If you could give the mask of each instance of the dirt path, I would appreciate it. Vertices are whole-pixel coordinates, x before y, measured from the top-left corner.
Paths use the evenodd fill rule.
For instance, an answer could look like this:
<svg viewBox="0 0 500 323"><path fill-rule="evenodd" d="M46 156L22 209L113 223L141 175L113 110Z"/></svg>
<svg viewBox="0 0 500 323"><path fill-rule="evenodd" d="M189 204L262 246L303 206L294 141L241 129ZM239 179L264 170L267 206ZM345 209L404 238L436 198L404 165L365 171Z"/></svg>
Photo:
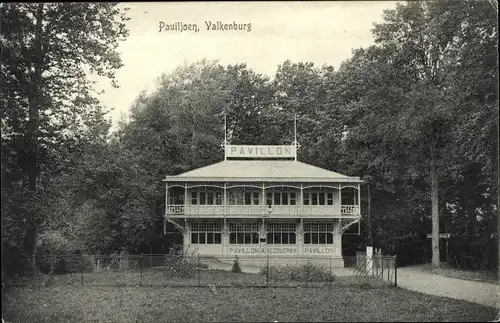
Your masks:
<svg viewBox="0 0 500 323"><path fill-rule="evenodd" d="M500 308L500 285L490 283L466 280L448 277L425 271L420 267L403 267L397 269L398 286L411 290L427 294L469 301L481 304L488 306Z"/></svg>

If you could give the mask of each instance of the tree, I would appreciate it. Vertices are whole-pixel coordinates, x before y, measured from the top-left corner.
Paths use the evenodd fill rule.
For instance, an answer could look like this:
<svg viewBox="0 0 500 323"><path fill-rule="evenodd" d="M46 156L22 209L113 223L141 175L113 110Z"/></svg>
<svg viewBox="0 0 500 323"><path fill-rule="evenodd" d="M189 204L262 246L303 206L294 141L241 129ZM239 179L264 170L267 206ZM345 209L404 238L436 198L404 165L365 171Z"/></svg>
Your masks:
<svg viewBox="0 0 500 323"><path fill-rule="evenodd" d="M293 116L297 115L298 133L298 140L302 147L299 152L302 160L308 160L318 166L331 169L338 167L338 152L343 130L342 115L337 102L337 96L333 93L338 85L335 73L331 66L315 67L313 63L293 63L286 60L277 70L274 80L275 94L275 108L274 119L282 121L278 133L280 134L282 143L291 143L293 139Z"/></svg>
<svg viewBox="0 0 500 323"><path fill-rule="evenodd" d="M438 240L439 226L438 210L451 216L456 230L470 232L468 243L490 236L487 227L495 202L478 197L495 189L496 184L484 179L494 174L497 155L495 144L495 110L498 100L492 89L497 84L496 75L496 30L495 14L490 11L486 2L437 2L412 2L387 12L383 23L376 25L374 32L376 44L368 49L356 51L353 57L342 66L339 72L340 82L339 94L346 113L345 164L379 183L373 193L375 221L391 214L379 204L389 205L395 201L398 209L391 222L401 224L410 220L403 214L414 214L420 223L417 227L425 229L427 206L426 200L431 200L433 231L433 264L439 266ZM461 179L466 178L469 188L459 193ZM390 231L388 224L379 223L382 232ZM458 222L466 217L468 229ZM475 144L481 138L485 143ZM438 183L441 187L438 199ZM487 115L491 116L488 120L482 118ZM482 246L489 245L483 240ZM465 195L458 200L457 195ZM477 220L479 214L483 220Z"/></svg>
<svg viewBox="0 0 500 323"><path fill-rule="evenodd" d="M117 4L105 3L86 4L66 3L37 3L33 4L2 4L0 8L2 31L1 39L2 49L1 69L4 92L2 96L2 156L5 152L9 157L2 160L3 175L2 184L9 192L3 190L2 194L19 195L25 206L23 210L18 210L24 224L24 245L22 251L35 254L38 232L43 221L43 213L37 204L43 200L41 189L52 175L53 168L68 157L58 155L56 147L79 146L84 133L95 116L103 113L94 94L91 81L87 78L87 72L114 79L114 71L122 65L116 49L119 41L124 39L128 34L124 23L127 19L123 11Z"/></svg>
<svg viewBox="0 0 500 323"><path fill-rule="evenodd" d="M440 263L439 246L439 212L438 175L437 164L441 157L439 153L446 141L452 116L453 107L456 103L447 91L446 73L454 64L461 41L461 29L460 11L465 10L473 3L464 4L452 1L439 1L437 2L411 2L405 5L399 5L394 9L385 13L383 23L376 25L373 31L376 44L387 50L391 50L393 54L391 58L399 67L405 69L410 75L414 84L414 89L411 93L410 102L416 103L413 110L406 114L409 124L413 123L417 125L408 129L414 130L414 135L423 139L423 143L427 146L430 166L432 218L432 243L433 267L438 268Z"/></svg>

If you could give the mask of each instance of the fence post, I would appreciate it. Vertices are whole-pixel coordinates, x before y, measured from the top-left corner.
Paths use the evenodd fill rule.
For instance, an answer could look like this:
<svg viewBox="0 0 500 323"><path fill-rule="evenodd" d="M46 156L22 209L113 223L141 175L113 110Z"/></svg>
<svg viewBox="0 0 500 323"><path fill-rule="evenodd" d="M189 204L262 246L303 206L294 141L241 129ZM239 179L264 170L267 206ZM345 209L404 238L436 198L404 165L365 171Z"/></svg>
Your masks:
<svg viewBox="0 0 500 323"><path fill-rule="evenodd" d="M390 262L388 262L387 270L388 278L388 283L390 283L390 274L391 270L390 266Z"/></svg>
<svg viewBox="0 0 500 323"><path fill-rule="evenodd" d="M197 266L198 286L199 287L201 286L200 279L200 255L198 252L197 257L197 264L198 262Z"/></svg>
<svg viewBox="0 0 500 323"><path fill-rule="evenodd" d="M308 258L307 262L306 269L307 274L306 285L309 286L310 276L310 262Z"/></svg>
<svg viewBox="0 0 500 323"><path fill-rule="evenodd" d="M381 256L380 264L381 266L381 275L379 275L383 278L381 279L383 282L384 267L385 263L384 265L384 260L385 260L387 259L383 259L385 258Z"/></svg>
<svg viewBox="0 0 500 323"><path fill-rule="evenodd" d="M140 279L139 286L142 286L143 272L143 255L141 252L139 261L140 267Z"/></svg>
<svg viewBox="0 0 500 323"><path fill-rule="evenodd" d="M329 282L330 283L329 286L331 290L333 278L332 273L332 257L334 256L330 256L329 259L329 265L330 269Z"/></svg>
<svg viewBox="0 0 500 323"><path fill-rule="evenodd" d="M266 287L269 283L269 256L270 255L266 254Z"/></svg>
<svg viewBox="0 0 500 323"><path fill-rule="evenodd" d="M81 254L80 263L81 280L81 286L83 286L83 268L84 256L85 255Z"/></svg>
<svg viewBox="0 0 500 323"><path fill-rule="evenodd" d="M397 263L396 259L397 260L396 256L394 256L394 269L395 287L397 287Z"/></svg>

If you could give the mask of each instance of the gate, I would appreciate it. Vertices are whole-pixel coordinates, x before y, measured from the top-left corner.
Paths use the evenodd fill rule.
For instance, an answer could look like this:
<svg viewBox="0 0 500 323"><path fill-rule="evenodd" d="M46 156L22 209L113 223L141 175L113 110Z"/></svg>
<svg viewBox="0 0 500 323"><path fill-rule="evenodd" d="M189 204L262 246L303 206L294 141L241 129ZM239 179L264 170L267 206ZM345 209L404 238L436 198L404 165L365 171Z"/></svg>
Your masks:
<svg viewBox="0 0 500 323"><path fill-rule="evenodd" d="M397 273L396 256L383 256L380 251L374 253L372 257L367 257L366 252L356 252L356 264L352 269L356 275L363 276L371 279L375 279L385 281L392 285L397 286Z"/></svg>

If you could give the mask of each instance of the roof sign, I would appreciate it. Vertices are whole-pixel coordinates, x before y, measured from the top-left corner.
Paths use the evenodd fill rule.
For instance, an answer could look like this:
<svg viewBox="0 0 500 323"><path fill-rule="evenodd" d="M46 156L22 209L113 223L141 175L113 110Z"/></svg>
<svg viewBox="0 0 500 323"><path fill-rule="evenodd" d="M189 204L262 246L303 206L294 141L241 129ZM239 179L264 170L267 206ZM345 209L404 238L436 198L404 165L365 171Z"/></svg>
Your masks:
<svg viewBox="0 0 500 323"><path fill-rule="evenodd" d="M297 150L295 145L225 145L225 155L226 159L229 158L288 158L296 158L296 154Z"/></svg>

